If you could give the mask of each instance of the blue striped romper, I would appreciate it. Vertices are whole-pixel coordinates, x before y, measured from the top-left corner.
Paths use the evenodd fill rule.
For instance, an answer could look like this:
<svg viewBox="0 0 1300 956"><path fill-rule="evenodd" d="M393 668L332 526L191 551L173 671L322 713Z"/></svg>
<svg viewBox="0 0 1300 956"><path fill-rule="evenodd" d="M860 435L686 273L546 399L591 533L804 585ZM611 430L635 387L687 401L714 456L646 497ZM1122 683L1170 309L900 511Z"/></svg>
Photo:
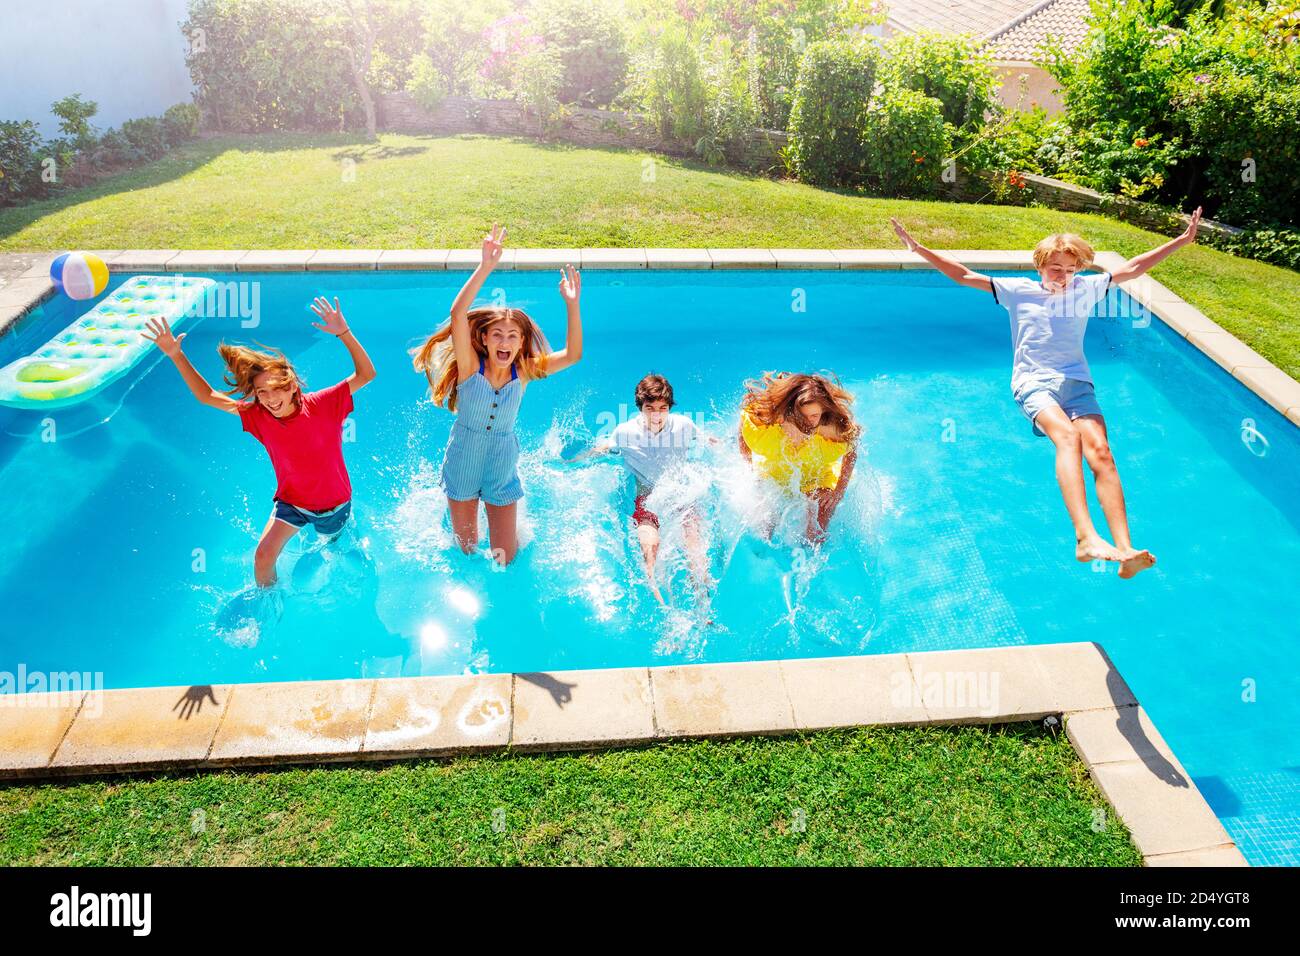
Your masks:
<svg viewBox="0 0 1300 956"><path fill-rule="evenodd" d="M440 484L449 499L459 501L481 498L485 503L496 506L508 505L522 498L524 491L516 468L520 447L514 428L524 388L513 365L511 379L501 389L494 389L484 375L484 364L481 358L478 372L457 386L457 418L452 428L441 471Z"/></svg>

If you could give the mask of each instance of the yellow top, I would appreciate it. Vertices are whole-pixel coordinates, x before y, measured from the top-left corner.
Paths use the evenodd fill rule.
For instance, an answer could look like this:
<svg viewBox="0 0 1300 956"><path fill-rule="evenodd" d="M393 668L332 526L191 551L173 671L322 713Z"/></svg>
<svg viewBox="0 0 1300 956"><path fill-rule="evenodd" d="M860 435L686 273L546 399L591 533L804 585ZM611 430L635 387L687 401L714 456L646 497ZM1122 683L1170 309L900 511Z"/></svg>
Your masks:
<svg viewBox="0 0 1300 956"><path fill-rule="evenodd" d="M741 413L741 433L752 454L755 469L787 488L792 487L797 473L800 491L806 494L818 489L832 489L838 485L843 459L849 448L848 442L830 440L817 432L801 443L788 436L780 424L764 425L754 420L746 410Z"/></svg>

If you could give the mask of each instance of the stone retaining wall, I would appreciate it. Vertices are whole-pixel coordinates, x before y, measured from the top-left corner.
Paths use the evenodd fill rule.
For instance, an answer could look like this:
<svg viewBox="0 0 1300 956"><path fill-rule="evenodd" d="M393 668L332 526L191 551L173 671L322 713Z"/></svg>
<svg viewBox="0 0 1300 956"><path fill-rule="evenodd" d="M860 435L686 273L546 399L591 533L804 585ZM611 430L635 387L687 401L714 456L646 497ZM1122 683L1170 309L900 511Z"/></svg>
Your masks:
<svg viewBox="0 0 1300 956"><path fill-rule="evenodd" d="M515 101L449 96L432 113L421 106L408 92L381 93L376 99L380 127L388 131L412 133L475 133L555 139L583 146L636 148L673 155L695 157L694 145L663 138L647 115L580 107L566 107L565 113L548 127L533 113ZM780 154L788 139L784 132L756 129L726 150L727 161L734 166L762 173L781 172L784 167Z"/></svg>

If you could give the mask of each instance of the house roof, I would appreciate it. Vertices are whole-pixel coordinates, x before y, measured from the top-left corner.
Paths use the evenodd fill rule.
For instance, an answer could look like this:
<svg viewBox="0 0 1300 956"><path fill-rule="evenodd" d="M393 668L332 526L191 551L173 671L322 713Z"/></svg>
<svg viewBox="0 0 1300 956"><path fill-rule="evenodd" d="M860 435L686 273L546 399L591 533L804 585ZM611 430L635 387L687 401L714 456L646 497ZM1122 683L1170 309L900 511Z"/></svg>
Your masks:
<svg viewBox="0 0 1300 956"><path fill-rule="evenodd" d="M987 42L994 59L1002 61L1034 61L1041 57L1044 44L1049 38L1056 41L1066 53L1071 52L1084 42L1088 32L1087 18L1090 12L1090 0L1048 0L1044 3L1034 4L1026 14L988 36Z"/></svg>
<svg viewBox="0 0 1300 956"><path fill-rule="evenodd" d="M894 32L913 33L923 31L971 35L985 43L996 61L1029 62L1040 58L1043 46L1049 37L1055 38L1068 53L1086 38L1090 0L887 0L887 23Z"/></svg>

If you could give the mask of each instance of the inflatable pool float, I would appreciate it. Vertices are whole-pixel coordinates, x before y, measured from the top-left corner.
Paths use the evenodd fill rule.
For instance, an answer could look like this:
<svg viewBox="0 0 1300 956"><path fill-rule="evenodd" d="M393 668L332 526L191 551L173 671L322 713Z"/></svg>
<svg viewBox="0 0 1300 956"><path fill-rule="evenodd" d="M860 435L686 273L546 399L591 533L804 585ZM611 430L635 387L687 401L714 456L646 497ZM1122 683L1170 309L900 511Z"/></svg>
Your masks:
<svg viewBox="0 0 1300 956"><path fill-rule="evenodd" d="M36 351L0 368L0 405L26 409L59 408L85 401L124 375L155 348L141 333L150 319L165 318L174 329L199 312L205 296L217 285L212 279L179 276L135 276Z"/></svg>

